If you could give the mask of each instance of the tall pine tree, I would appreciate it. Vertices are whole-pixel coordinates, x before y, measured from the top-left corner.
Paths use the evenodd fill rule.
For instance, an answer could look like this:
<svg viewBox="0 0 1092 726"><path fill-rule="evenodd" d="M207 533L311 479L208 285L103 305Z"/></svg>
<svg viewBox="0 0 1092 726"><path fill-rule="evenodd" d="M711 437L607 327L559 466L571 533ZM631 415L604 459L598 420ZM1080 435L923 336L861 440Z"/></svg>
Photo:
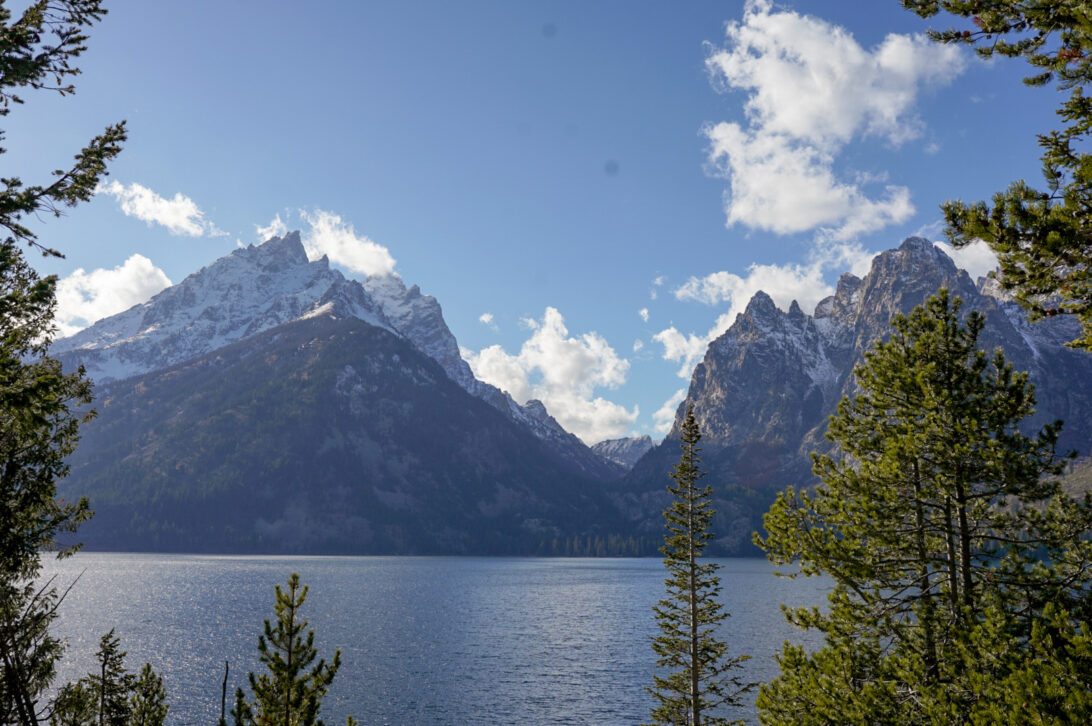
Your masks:
<svg viewBox="0 0 1092 726"><path fill-rule="evenodd" d="M906 317L895 317L891 339L877 344L855 372L861 393L842 401L827 433L838 449L832 456L814 456L814 470L822 482L813 493L786 490L763 520L768 536L756 539L777 565L796 564L803 575L828 575L834 582L827 609L803 608L786 610L790 623L822 632L825 646L813 652L787 644L780 657L781 675L761 689L758 704L764 724L848 723L974 723L972 715L997 707L998 692L983 685L1004 681L1032 656L1028 645L1047 623L1066 618L1072 635L1089 616L1092 552L1087 537L1092 528L1092 503L1075 501L1060 492L1054 450L1059 424L1046 427L1035 436L1025 436L1017 426L1033 411L1034 395L1025 373L1015 373L999 350L991 358L977 348L984 318L973 311L962 323L959 302L943 290ZM1067 638L1074 647L1087 647L1078 637Z"/></svg>
<svg viewBox="0 0 1092 726"><path fill-rule="evenodd" d="M712 487L698 485L704 473L700 471L699 444L701 436L692 408L688 408L681 430L681 458L670 476L674 482L667 488L674 500L665 511L665 545L661 550L668 576L665 580L668 595L653 608L661 634L653 639L652 647L658 657L657 667L671 671L666 675L654 675L654 688L648 689L658 702L650 715L654 723L695 726L730 723L717 712L740 703L740 696L750 688L732 673L748 656L727 657L727 644L716 637L716 629L728 616L718 599L721 591L717 564L701 562L701 556L712 535L710 528L715 511L711 508Z"/></svg>

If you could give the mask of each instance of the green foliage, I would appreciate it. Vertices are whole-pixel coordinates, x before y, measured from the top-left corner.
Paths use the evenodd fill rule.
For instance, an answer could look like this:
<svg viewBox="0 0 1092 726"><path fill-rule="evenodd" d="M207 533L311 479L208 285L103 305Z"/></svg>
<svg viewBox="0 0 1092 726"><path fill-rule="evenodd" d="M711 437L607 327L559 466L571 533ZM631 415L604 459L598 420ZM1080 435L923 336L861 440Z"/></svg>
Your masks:
<svg viewBox="0 0 1092 726"><path fill-rule="evenodd" d="M1029 668L1036 657L1035 634L1063 613L1075 649L1084 645L1074 634L1089 616L1092 500L1075 501L1060 490L1054 446L1060 424L1049 425L1032 438L1019 432L1018 423L1033 412L1034 396L1026 374L1014 372L999 350L991 359L976 347L984 318L973 312L960 322L960 301L943 290L906 317L895 317L891 339L877 344L855 372L861 393L842 401L827 434L839 447L834 456L813 456L814 470L823 483L812 493L788 490L780 495L764 519L767 537L755 539L776 565L795 565L801 575L825 574L835 581L827 608L786 609L790 623L824 633L824 646L813 654L787 644L780 657L781 675L760 690L758 705L763 723L973 723L977 713L1006 711L1006 692L993 686Z"/></svg>
<svg viewBox="0 0 1092 726"><path fill-rule="evenodd" d="M162 726L165 722L169 707L166 698L166 691L162 678L152 670L151 665L146 663L138 676L134 680L130 689L128 701L129 718L128 722L130 726Z"/></svg>
<svg viewBox="0 0 1092 726"><path fill-rule="evenodd" d="M81 71L71 64L86 48L86 28L106 15L101 0L37 0L28 6L17 21L12 22L12 12L0 1L0 117L9 114L13 104L23 104L19 89L52 90L64 95L75 93L71 78ZM60 217L62 209L90 199L101 177L106 175L106 164L118 154L126 137L125 122L110 126L76 155L70 168L52 171L53 180L46 184L25 185L18 177L0 178L0 226L8 230L7 243L21 242L37 247L46 255L61 256L59 252L39 243L35 234L21 222L26 215L44 212ZM0 141L5 138L0 129Z"/></svg>
<svg viewBox="0 0 1092 726"><path fill-rule="evenodd" d="M60 255L37 241L36 235L22 222L27 215L54 213L90 198L110 159L116 156L125 137L124 122L108 128L78 153L69 169L54 171L50 183L26 185L15 176L0 178L0 224L8 235L0 241L0 724L35 725L45 711L40 702L52 680L63 645L48 632L61 597L51 583L40 589L33 583L39 572L39 551L57 549L57 534L75 530L90 514L86 500L66 503L55 499L55 482L67 473L65 458L74 450L80 418L73 409L90 401L90 385L81 372L64 375L58 362L47 356L47 346L52 338L55 277L39 278L23 259L20 245L36 246L45 254ZM17 20L0 1L0 116L6 116L15 104L23 104L22 89L51 90L64 95L74 92L70 79L80 71L72 63L85 48L86 29L104 15L100 0L39 0L28 5ZM61 557L73 550L61 547Z"/></svg>
<svg viewBox="0 0 1092 726"><path fill-rule="evenodd" d="M323 726L318 716L322 701L340 666L340 650L336 651L332 662L327 665L324 659L315 660L318 654L314 644L314 630L306 630L308 623L300 617L299 611L307 596L308 587L300 587L298 574L291 573L286 592L278 585L275 589L276 625L266 620L264 626L264 635L259 637L259 659L269 672L256 676L252 671L248 678L254 701L247 703L242 689L237 689L235 704L232 713L236 726ZM347 725L352 726L356 722L349 716Z"/></svg>
<svg viewBox="0 0 1092 726"><path fill-rule="evenodd" d="M1085 0L901 0L903 6L926 18L943 11L971 21L964 27L929 33L938 42L971 44L982 57L1000 56L1025 58L1034 71L1024 82L1035 87L1055 82L1068 96L1057 109L1061 128L1039 135L1045 188L1037 189L1020 180L994 196L993 203L952 201L943 204L948 239L958 246L983 238L998 255L1001 265L1000 283L1036 316L1076 313L1083 325L1082 335L1070 345L1092 350L1092 214L1092 156L1086 151L1092 126L1092 99L1084 97L1084 89L1092 79L1092 25Z"/></svg>
<svg viewBox="0 0 1092 726"><path fill-rule="evenodd" d="M711 507L712 487L697 485L704 475L699 469L700 429L689 408L681 432L681 458L671 475L673 482L668 488L674 499L665 512L665 546L661 549L668 575L665 581L668 595L653 608L661 634L653 639L652 646L658 657L657 667L671 671L666 676L654 675L654 688L648 689L658 702L651 715L656 724L727 724L728 720L710 713L725 706L739 705L741 695L750 688L730 673L748 657L727 658L727 643L716 638L716 627L728 617L718 600L721 589L716 563L701 563L700 558L712 535L709 529L715 512Z"/></svg>
<svg viewBox="0 0 1092 726"><path fill-rule="evenodd" d="M125 652L120 650L120 641L112 630L102 637L97 655L100 668L98 673L91 674L89 678L91 692L97 696L100 716L99 723L108 726L125 726L128 720L128 697L133 678L124 668Z"/></svg>
<svg viewBox="0 0 1092 726"><path fill-rule="evenodd" d="M87 679L82 679L76 682L67 684L62 688L54 701L52 714L49 721L52 726L86 726L97 723L98 715L98 701Z"/></svg>
<svg viewBox="0 0 1092 726"><path fill-rule="evenodd" d="M74 450L81 420L72 409L90 401L90 383L80 373L64 375L58 362L48 357L45 349L50 336L53 307L53 279L40 279L22 258L19 249L10 241L0 242L0 723L35 724L42 709L38 702L53 679L56 661L63 651L62 644L48 634L60 596L51 583L42 589L36 584L41 550L57 549L56 535L74 530L91 515L86 500L66 502L55 499L55 482L67 473L65 458ZM61 557L71 553L72 548L60 548Z"/></svg>
<svg viewBox="0 0 1092 726"><path fill-rule="evenodd" d="M166 702L166 693L161 677L154 672L150 664L145 664L138 676L127 671L124 666L125 652L120 649L120 641L112 630L102 637L97 655L98 669L76 682L64 685L56 699L50 722L52 726L163 726L169 708Z"/></svg>

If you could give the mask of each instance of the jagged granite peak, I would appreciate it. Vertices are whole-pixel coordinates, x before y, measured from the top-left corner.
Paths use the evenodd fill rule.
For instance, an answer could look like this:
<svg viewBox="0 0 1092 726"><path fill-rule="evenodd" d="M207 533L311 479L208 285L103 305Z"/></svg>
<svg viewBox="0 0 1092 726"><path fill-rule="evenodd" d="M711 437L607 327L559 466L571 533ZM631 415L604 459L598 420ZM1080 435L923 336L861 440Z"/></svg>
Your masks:
<svg viewBox="0 0 1092 726"><path fill-rule="evenodd" d="M249 245L247 250L257 250L256 256L264 262L268 269L274 270L279 267L283 269L308 263L308 258L300 237L300 232L297 230L286 233L282 238L274 236L259 246Z"/></svg>
<svg viewBox="0 0 1092 726"><path fill-rule="evenodd" d="M864 281L850 273L843 273L838 280L835 294L820 301L816 306L813 317L815 323L827 343L828 348L840 350L852 345L854 334L853 325L860 299L860 291Z"/></svg>
<svg viewBox="0 0 1092 726"><path fill-rule="evenodd" d="M836 291L836 295L841 298L852 299L859 290L862 284L862 279L851 273L847 272L840 275L837 284Z"/></svg>
<svg viewBox="0 0 1092 726"><path fill-rule="evenodd" d="M824 394L830 395L839 386L839 372L827 353L827 341L813 318L804 314L799 308L787 313L778 309L767 294L761 291L755 294L745 310L728 330L713 342L692 376L688 401L716 401L717 405L707 405L694 410L705 440L711 439L721 445L740 443L750 438L759 422L764 422L764 433L782 437L781 427L800 432L814 426ZM770 408L788 405L800 412L788 417L771 415ZM670 437L677 437L678 416ZM678 411L686 411L685 402Z"/></svg>
<svg viewBox="0 0 1092 726"><path fill-rule="evenodd" d="M601 456L629 470L653 447L653 442L650 436L645 435L638 437L627 437L602 441L592 446L592 450Z"/></svg>
<svg viewBox="0 0 1092 726"><path fill-rule="evenodd" d="M891 336L891 317L908 313L943 286L963 300L963 311L978 310L987 321L978 344L986 351L1001 347L1015 369L1028 371L1036 390L1036 414L1025 422L1029 432L1057 419L1065 420L1058 450L1076 449L1087 455L1092 431L1092 356L1068 348L1063 344L1075 336L1078 322L1065 315L1032 324L1018 304L982 292L944 251L919 236L877 256L865 278L842 275L835 294L821 301L812 316L778 310L765 293L757 293L731 327L712 343L693 374L688 394L679 407L680 414L692 405L703 434L703 463L724 498L713 504L720 513L714 527L722 553L747 551L750 532L761 527L761 517L776 492L788 485L804 487L814 484L809 455L832 446L825 438L826 424L843 396L857 393L853 371L876 341ZM617 505L630 518L643 520L649 533L656 528L663 474L678 457L678 427L682 417L677 414L675 426L664 442L650 451L620 483Z"/></svg>
<svg viewBox="0 0 1092 726"><path fill-rule="evenodd" d="M539 438L568 446L576 444L590 452L590 448L585 445L574 435L565 430L548 411L544 403L537 399L531 399L521 405L515 402L507 392L501 392L506 404L510 401L517 408L515 416L534 431ZM607 474L614 473L607 470ZM485 386L490 384L480 384Z"/></svg>
<svg viewBox="0 0 1092 726"><path fill-rule="evenodd" d="M816 306L814 313L814 318L842 318L850 311L855 309L859 299L859 292L863 281L851 273L843 273L838 280L835 294L822 299Z"/></svg>
<svg viewBox="0 0 1092 726"><path fill-rule="evenodd" d="M100 383L149 372L216 349L288 321L317 314L352 316L379 327L393 329L382 311L361 286L330 267L327 258L309 261L297 231L273 238L260 245L237 249L142 303L54 343L51 352L68 365L83 364L92 379Z"/></svg>
<svg viewBox="0 0 1092 726"><path fill-rule="evenodd" d="M762 290L758 290L751 299L746 307L744 314L753 317L770 318L776 316L780 311L770 296Z"/></svg>

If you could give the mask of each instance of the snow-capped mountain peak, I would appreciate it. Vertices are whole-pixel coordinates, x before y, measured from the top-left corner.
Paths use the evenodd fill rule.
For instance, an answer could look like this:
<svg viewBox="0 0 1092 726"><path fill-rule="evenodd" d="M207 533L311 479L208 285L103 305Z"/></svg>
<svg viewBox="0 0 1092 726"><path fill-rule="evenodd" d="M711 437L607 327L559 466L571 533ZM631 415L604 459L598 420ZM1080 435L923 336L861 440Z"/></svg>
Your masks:
<svg viewBox="0 0 1092 726"><path fill-rule="evenodd" d="M331 268L326 258L309 262L297 231L258 245L241 248L203 268L149 300L53 343L52 353L67 362L83 364L92 379L103 382L149 372L213 350L285 322L312 315L321 307L333 314L352 316L393 331L390 321L362 287Z"/></svg>
<svg viewBox="0 0 1092 726"><path fill-rule="evenodd" d="M82 363L92 379L100 383L127 378L178 364L287 322L320 316L355 317L400 336L441 365L450 379L529 430L579 471L605 476L616 475L621 471L595 454L556 422L538 401L520 405L506 393L475 378L445 322L439 302L415 285L408 288L397 274L368 277L360 283L331 268L326 256L309 262L298 232L291 232L259 245L238 249L198 271L144 303L99 322L70 337L53 342L52 352L69 368Z"/></svg>

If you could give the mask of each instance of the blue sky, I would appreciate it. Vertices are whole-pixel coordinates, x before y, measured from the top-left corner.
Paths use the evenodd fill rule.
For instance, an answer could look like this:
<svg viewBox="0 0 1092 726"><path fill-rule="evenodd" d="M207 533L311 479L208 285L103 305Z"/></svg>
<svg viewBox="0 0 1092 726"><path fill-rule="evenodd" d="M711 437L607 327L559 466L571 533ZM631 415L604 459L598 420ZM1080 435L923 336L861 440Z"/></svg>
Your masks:
<svg viewBox="0 0 1092 726"><path fill-rule="evenodd" d="M63 167L84 142L111 122L127 118L131 135L101 195L63 217L34 223L43 241L65 252L66 260L40 260L39 269L62 277L59 320L67 332L142 300L242 244L261 242L259 229L300 229L315 253L328 252L349 276L392 269L441 301L448 323L478 374L523 399L539 396L562 423L589 442L630 433L661 434L688 380L705 347L761 287L784 308L797 297L807 312L844 270L866 271L870 256L919 231L938 240L939 205L945 198L983 199L1016 178L1040 178L1035 134L1053 126L1057 91L1022 87L1019 62L981 62L969 52L931 45L920 36L929 25L890 1L800 2L249 2L151 3L125 0L93 29L74 98L32 94L5 119L8 173L36 182L44 170ZM989 265L985 254L970 254L965 264L978 273Z"/></svg>

